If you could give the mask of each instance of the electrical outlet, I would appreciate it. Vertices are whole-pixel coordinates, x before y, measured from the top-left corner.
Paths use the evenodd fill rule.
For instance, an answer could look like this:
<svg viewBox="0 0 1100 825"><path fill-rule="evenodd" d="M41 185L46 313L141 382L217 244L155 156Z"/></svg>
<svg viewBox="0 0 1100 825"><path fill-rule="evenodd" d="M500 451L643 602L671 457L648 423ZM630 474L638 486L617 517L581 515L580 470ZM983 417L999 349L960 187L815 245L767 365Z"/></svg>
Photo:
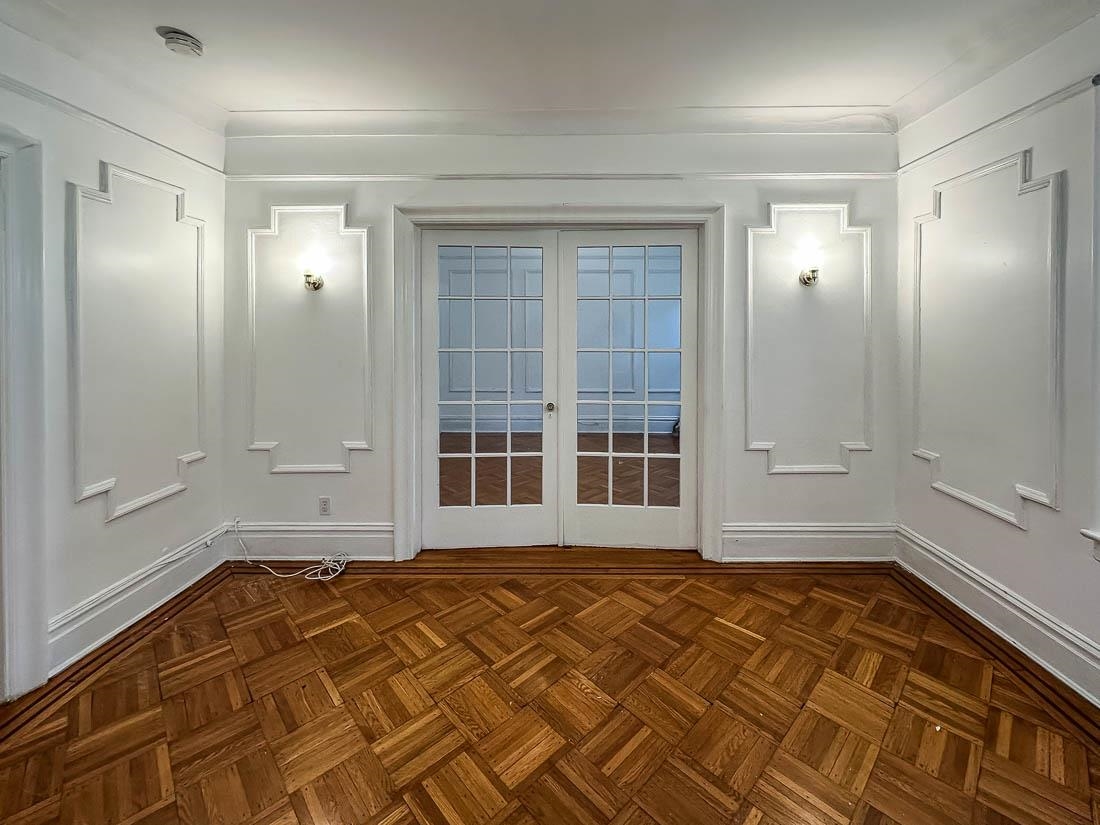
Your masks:
<svg viewBox="0 0 1100 825"><path fill-rule="evenodd" d="M332 512L332 506L331 497L327 496L321 496L319 499L319 516L331 516Z"/></svg>

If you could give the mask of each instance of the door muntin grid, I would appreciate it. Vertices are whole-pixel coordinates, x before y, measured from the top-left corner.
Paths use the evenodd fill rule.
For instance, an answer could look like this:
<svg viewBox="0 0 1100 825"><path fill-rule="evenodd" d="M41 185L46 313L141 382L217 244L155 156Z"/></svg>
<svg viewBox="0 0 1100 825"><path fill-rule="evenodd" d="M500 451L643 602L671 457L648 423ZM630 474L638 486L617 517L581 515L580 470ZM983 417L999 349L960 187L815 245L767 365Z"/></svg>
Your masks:
<svg viewBox="0 0 1100 825"><path fill-rule="evenodd" d="M438 307L439 323L438 450L440 506L449 508L474 507L519 507L543 503L543 251L542 247L491 245L439 245L438 250Z"/></svg>
<svg viewBox="0 0 1100 825"><path fill-rule="evenodd" d="M577 505L652 508L678 508L680 504L680 441L683 346L682 312L682 249L678 244L581 246L577 248Z"/></svg>

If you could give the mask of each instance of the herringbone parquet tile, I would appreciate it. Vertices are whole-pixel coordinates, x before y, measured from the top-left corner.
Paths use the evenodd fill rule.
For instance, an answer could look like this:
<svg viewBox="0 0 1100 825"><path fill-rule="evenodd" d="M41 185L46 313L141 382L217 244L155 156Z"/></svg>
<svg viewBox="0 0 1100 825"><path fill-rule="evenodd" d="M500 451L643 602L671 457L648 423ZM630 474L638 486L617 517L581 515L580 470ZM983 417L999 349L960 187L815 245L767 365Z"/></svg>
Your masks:
<svg viewBox="0 0 1100 825"><path fill-rule="evenodd" d="M562 575L533 573L520 576L349 575L327 584L238 575L111 663L64 707L24 727L0 746L0 822L107 825L417 825L722 825L890 825L1100 825L1100 754L1090 751L1015 683L1008 672L884 575Z"/></svg>

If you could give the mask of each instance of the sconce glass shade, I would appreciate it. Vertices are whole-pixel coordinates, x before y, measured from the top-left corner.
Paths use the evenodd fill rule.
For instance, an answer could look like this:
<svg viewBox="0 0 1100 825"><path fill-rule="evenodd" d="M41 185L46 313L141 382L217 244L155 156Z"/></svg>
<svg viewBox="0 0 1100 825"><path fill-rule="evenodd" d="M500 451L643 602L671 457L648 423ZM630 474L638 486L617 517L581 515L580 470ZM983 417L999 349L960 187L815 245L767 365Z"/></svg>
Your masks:
<svg viewBox="0 0 1100 825"><path fill-rule="evenodd" d="M319 291L324 285L324 278L320 273L329 271L330 258L322 249L313 246L299 257L298 262L299 269L303 274L305 281L305 288L310 291Z"/></svg>
<svg viewBox="0 0 1100 825"><path fill-rule="evenodd" d="M799 274L799 282L805 286L814 285L818 279L822 262L822 250L820 245L814 238L805 238L798 246L793 257L795 265Z"/></svg>

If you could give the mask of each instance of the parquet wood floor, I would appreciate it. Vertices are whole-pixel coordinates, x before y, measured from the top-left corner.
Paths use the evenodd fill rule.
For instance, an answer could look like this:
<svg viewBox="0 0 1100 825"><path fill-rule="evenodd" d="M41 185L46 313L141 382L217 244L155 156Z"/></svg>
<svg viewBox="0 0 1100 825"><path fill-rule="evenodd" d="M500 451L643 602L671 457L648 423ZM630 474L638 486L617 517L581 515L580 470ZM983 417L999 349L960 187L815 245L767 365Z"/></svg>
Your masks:
<svg viewBox="0 0 1100 825"><path fill-rule="evenodd" d="M879 573L795 574L650 571L625 575L611 572L347 575L328 584L237 574L116 659L69 701L0 742L0 822L13 823L288 825L550 825L563 822L591 825L847 825L1100 825L1100 759L1016 684L1009 667L991 659L893 580Z"/></svg>

